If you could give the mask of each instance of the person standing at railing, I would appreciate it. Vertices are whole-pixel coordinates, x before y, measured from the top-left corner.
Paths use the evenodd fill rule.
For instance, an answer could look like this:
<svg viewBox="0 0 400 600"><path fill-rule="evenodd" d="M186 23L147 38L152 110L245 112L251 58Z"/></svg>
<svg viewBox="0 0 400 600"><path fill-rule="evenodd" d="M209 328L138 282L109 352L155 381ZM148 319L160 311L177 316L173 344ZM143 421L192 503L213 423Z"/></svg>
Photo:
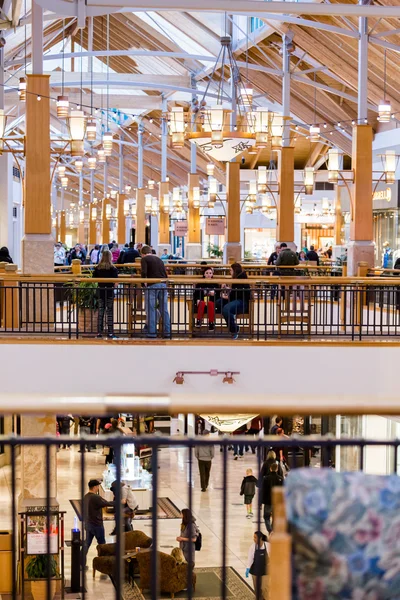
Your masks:
<svg viewBox="0 0 400 600"><path fill-rule="evenodd" d="M155 338L157 334L156 328L157 322L157 305L162 319L164 337L170 336L171 331L170 318L168 310L168 296L167 285L164 281L159 283L149 283L145 284L146 288L145 297L147 321L147 338ZM163 261L157 256L153 254L149 245L143 245L141 252L142 256L141 263L141 277L147 279L166 279L168 278Z"/></svg>
<svg viewBox="0 0 400 600"><path fill-rule="evenodd" d="M115 339L114 332L114 315L113 311L114 295L114 288L116 284L112 282L100 282L98 287L99 295L98 329L97 337L100 338L103 336L104 324L104 317L106 313L108 337ZM113 265L111 252L108 249L103 251L100 263L94 269L93 277L101 279L110 278L114 279L118 277L118 269Z"/></svg>
<svg viewBox="0 0 400 600"><path fill-rule="evenodd" d="M0 262L6 262L12 264L13 264L13 261L9 253L9 251L7 247L1 247L0 250Z"/></svg>
<svg viewBox="0 0 400 600"><path fill-rule="evenodd" d="M212 332L215 328L215 303L218 298L217 292L220 288L219 284L215 283L212 281L214 274L212 267L206 267L203 272L203 276L204 282L195 285L194 298L195 312L197 312L196 327L201 327L204 314L207 311L208 321L208 329Z"/></svg>
<svg viewBox="0 0 400 600"><path fill-rule="evenodd" d="M233 284L230 289L226 288L222 289L220 300L217 301L217 306L222 313L233 339L238 339L239 331L239 327L236 322L236 316L244 314L248 311L250 302L251 295L250 284L240 283L238 284ZM247 280L247 274L239 263L233 263L231 266L231 277L234 279L242 279Z"/></svg>
<svg viewBox="0 0 400 600"><path fill-rule="evenodd" d="M319 256L315 249L313 245L311 245L310 248L310 250L308 251L306 256L307 260L318 263L317 264L318 267L319 265Z"/></svg>

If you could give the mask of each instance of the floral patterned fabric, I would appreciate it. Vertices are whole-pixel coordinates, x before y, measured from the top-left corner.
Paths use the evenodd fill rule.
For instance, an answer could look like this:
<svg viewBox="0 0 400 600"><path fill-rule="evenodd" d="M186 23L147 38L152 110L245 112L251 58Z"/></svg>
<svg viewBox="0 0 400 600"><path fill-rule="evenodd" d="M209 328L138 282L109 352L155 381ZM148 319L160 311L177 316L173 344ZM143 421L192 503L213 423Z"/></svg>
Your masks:
<svg viewBox="0 0 400 600"><path fill-rule="evenodd" d="M301 600L400 600L400 477L368 475L360 472L338 473L330 469L304 469L292 469L285 482L285 491L287 515L293 538L294 569L293 586L293 599Z"/></svg>

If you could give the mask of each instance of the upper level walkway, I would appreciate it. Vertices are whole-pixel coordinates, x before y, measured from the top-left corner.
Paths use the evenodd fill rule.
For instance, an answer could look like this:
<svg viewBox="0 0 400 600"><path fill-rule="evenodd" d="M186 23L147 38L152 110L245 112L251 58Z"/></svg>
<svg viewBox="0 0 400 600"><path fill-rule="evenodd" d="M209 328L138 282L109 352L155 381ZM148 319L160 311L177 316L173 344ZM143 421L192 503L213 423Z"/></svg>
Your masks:
<svg viewBox="0 0 400 600"><path fill-rule="evenodd" d="M100 332L125 341L189 340L201 344L231 342L233 338L243 342L340 340L347 341L396 340L400 330L400 288L392 273L351 278L342 276L337 267L324 266L322 274L316 266L301 266L288 276L265 265L248 267L248 279L235 280L226 275L227 266L220 265L221 274L217 272L212 282L215 288L211 294L203 287L210 283L199 275L198 265L181 265L178 274L175 267L168 280L144 280L135 272L138 265L132 265L122 268L118 279L97 280L85 273L78 275L68 273L24 276L11 269L0 273L0 337L27 338L48 337L55 341L65 339L95 339ZM105 283L116 286L106 289Z"/></svg>

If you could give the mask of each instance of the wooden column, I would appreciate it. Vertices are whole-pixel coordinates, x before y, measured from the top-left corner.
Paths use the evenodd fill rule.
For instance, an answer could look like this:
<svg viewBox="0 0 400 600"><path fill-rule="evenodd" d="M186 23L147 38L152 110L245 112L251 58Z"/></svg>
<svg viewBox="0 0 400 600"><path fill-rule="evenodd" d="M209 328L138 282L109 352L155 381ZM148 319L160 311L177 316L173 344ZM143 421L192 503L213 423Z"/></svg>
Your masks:
<svg viewBox="0 0 400 600"><path fill-rule="evenodd" d="M144 243L146 238L145 234L146 226L145 198L145 189L137 189L136 196L136 243Z"/></svg>
<svg viewBox="0 0 400 600"><path fill-rule="evenodd" d="M60 241L64 244L65 244L66 236L66 212L67 211L63 210L60 213Z"/></svg>
<svg viewBox="0 0 400 600"><path fill-rule="evenodd" d="M86 244L85 227L84 221L83 223L79 222L78 229L78 243L85 244Z"/></svg>
<svg viewBox="0 0 400 600"><path fill-rule="evenodd" d="M126 199L128 195L119 193L117 201L117 243L122 245L129 241L125 239L126 237L126 219L124 209L124 204Z"/></svg>
<svg viewBox="0 0 400 600"><path fill-rule="evenodd" d="M200 215L200 208L193 208L193 188L197 187L198 188L200 187L199 176L198 174L189 174L188 177L188 243L199 244L201 243Z"/></svg>
<svg viewBox="0 0 400 600"><path fill-rule="evenodd" d="M51 234L51 193L50 170L50 102L49 75L27 75L26 124L25 153L26 151L24 229L24 234ZM42 97L40 101L36 100L38 95Z"/></svg>
<svg viewBox="0 0 400 600"><path fill-rule="evenodd" d="M56 219L55 235L55 239L57 242L60 241L60 216L58 212L56 214L55 220Z"/></svg>
<svg viewBox="0 0 400 600"><path fill-rule="evenodd" d="M97 217L95 218L92 217L92 209L93 205L91 204L90 203L89 212L90 210L89 217L89 245L96 245L97 241ZM97 210L99 209L96 206Z"/></svg>
<svg viewBox="0 0 400 600"><path fill-rule="evenodd" d="M336 185L335 213L334 239L335 246L340 246L342 243L342 225L343 221L341 205L341 187L338 185Z"/></svg>
<svg viewBox="0 0 400 600"><path fill-rule="evenodd" d="M289 146L282 148L280 152L279 171L279 198L277 220L277 230L276 237L278 242L294 243L294 148Z"/></svg>
<svg viewBox="0 0 400 600"><path fill-rule="evenodd" d="M103 199L102 208L102 243L105 244L109 244L110 242L110 235L109 220L107 217L107 205L111 204L110 203L110 201L107 197Z"/></svg>
<svg viewBox="0 0 400 600"><path fill-rule="evenodd" d="M161 182L159 185L159 243L160 246L163 245L168 247L170 244L170 233L169 229L170 223L170 217L169 213L164 213L162 210L164 193L166 195L169 191L169 182Z"/></svg>
<svg viewBox="0 0 400 600"><path fill-rule="evenodd" d="M226 186L227 200L226 204L227 210L227 227L226 242L224 250L224 259L226 263L237 262L241 260L240 225L240 163L236 162L227 163L227 181Z"/></svg>
<svg viewBox="0 0 400 600"><path fill-rule="evenodd" d="M357 275L358 262L367 262L370 267L374 266L373 218L372 179L372 142L373 136L372 127L368 125L358 125L353 127L352 164L354 175L354 183L351 201L351 211L350 242L348 248L348 275L353 276Z"/></svg>

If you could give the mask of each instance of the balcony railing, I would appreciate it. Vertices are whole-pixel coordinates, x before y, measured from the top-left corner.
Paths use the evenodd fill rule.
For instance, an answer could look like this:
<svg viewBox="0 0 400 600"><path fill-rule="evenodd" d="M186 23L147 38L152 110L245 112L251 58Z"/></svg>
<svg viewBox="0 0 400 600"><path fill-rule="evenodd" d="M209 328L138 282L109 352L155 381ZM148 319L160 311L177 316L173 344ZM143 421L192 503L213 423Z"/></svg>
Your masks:
<svg viewBox="0 0 400 600"><path fill-rule="evenodd" d="M69 338L96 337L100 331L127 339L140 339L150 335L157 339L196 339L209 342L231 339L239 327L238 337L244 340L305 339L348 339L355 340L396 338L400 331L400 288L393 279L376 278L308 277L262 277L250 276L246 282L251 288L245 290L243 280L217 277L212 281L220 287L213 296L206 296L204 316L199 313L199 294L195 287L206 281L200 277L176 276L166 281L144 279L122 275L116 280L101 280L63 275L20 276L12 274L0 278L0 295L1 335L59 336ZM165 287L158 293L151 286L157 283L164 283ZM115 289L106 292L103 286L107 283L115 283ZM149 313L152 309L154 313L153 323L149 323ZM104 312L104 325L100 328L99 321Z"/></svg>

